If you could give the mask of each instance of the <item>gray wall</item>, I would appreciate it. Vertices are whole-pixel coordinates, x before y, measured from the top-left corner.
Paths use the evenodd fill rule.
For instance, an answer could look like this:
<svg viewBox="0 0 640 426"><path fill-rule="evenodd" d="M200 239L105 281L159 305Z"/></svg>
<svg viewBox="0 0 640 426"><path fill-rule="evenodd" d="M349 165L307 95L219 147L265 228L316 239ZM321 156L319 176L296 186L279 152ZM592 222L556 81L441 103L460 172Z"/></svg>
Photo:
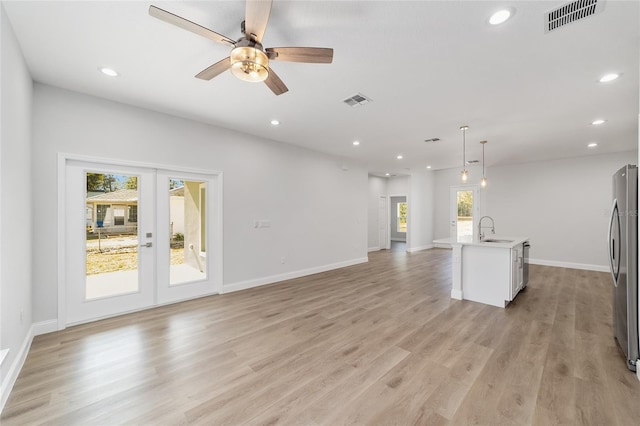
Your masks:
<svg viewBox="0 0 640 426"><path fill-rule="evenodd" d="M358 162L347 162L345 171L342 166L346 161L328 155L196 122L36 83L34 95L34 118L33 153L34 175L33 188L49 188L57 175L57 156L59 152L81 155L219 171L224 173L223 205L224 265L223 290L228 291L243 288L304 273L367 261L367 205L368 181L366 168ZM55 223L56 211L47 211L49 221L35 221L34 230L40 243L34 248L34 255L38 260L38 267L34 272L34 310L35 322L57 318L57 230L47 223ZM38 201L43 206L56 206L56 190L38 190ZM272 227L257 229L253 227L254 220L269 220Z"/></svg>
<svg viewBox="0 0 640 426"><path fill-rule="evenodd" d="M496 233L500 234L531 237L531 259L545 263L608 270L607 262L606 243L611 197L611 175L626 163L635 164L638 155L636 151L620 153L588 156L576 158L493 167L487 169L488 187L480 191L480 207L482 215L490 215L495 219ZM442 238L449 236L449 186L459 184L459 169L436 171L436 182L435 237ZM481 175L472 171L471 182L479 181Z"/></svg>
<svg viewBox="0 0 640 426"><path fill-rule="evenodd" d="M2 365L0 376L2 403L7 399L6 391L11 378L9 373L17 368L21 360L17 358L23 344L30 342L30 330L32 322L32 215L31 146L31 121L33 84L9 21L6 16L4 6L0 5L1 77L2 97L1 102L0 165L0 317L0 348L10 350ZM38 212L38 218L43 221L48 220L49 211L42 205ZM42 187L42 191L55 191L55 177Z"/></svg>
<svg viewBox="0 0 640 426"><path fill-rule="evenodd" d="M367 241L368 250L379 250L381 246L379 239L379 198L382 196L387 196L387 179L375 176L368 176L369 187L368 210L368 243Z"/></svg>
<svg viewBox="0 0 640 426"><path fill-rule="evenodd" d="M415 251L433 247L434 231L435 187L435 181L434 172L427 170L417 170L412 173L410 180L410 188L408 200L409 213L408 218L408 232L407 251Z"/></svg>

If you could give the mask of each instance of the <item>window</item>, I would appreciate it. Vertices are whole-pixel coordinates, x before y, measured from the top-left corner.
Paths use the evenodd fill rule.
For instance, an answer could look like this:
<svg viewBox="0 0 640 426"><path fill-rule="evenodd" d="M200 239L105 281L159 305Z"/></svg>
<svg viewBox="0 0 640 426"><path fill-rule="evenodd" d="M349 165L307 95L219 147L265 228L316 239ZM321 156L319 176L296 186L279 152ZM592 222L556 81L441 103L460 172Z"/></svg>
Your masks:
<svg viewBox="0 0 640 426"><path fill-rule="evenodd" d="M407 202L402 202L397 204L397 232L407 233Z"/></svg>
<svg viewBox="0 0 640 426"><path fill-rule="evenodd" d="M128 222L133 223L137 223L137 218L138 212L137 205L132 205L128 206Z"/></svg>
<svg viewBox="0 0 640 426"><path fill-rule="evenodd" d="M97 224L100 226L101 224L104 220L106 216L108 210L111 206L110 205L98 204L97 207L97 212L96 210L97 215L96 220L101 223Z"/></svg>
<svg viewBox="0 0 640 426"><path fill-rule="evenodd" d="M120 206L116 207L114 207L113 212L114 224L115 226L124 225L125 211L124 207Z"/></svg>

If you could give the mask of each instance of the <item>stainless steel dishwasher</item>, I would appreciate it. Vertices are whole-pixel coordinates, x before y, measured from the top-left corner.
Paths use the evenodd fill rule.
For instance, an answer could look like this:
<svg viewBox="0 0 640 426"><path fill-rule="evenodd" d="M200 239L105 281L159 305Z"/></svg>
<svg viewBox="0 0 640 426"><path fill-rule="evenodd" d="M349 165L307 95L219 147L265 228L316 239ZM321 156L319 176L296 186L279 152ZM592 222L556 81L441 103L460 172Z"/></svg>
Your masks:
<svg viewBox="0 0 640 426"><path fill-rule="evenodd" d="M529 279L529 257L530 243L526 240L523 244L523 288L528 285Z"/></svg>

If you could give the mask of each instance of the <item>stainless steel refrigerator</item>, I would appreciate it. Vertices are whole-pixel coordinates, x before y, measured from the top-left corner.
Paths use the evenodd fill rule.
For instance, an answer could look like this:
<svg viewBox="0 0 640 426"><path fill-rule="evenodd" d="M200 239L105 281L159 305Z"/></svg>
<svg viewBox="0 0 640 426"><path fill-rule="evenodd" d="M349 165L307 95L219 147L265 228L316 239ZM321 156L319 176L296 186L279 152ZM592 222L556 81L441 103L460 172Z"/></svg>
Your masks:
<svg viewBox="0 0 640 426"><path fill-rule="evenodd" d="M638 168L633 165L627 165L613 175L613 204L609 227L609 255L610 267L613 279L613 320L614 336L627 360L627 366L631 371L636 371L636 364L639 354L638 329Z"/></svg>

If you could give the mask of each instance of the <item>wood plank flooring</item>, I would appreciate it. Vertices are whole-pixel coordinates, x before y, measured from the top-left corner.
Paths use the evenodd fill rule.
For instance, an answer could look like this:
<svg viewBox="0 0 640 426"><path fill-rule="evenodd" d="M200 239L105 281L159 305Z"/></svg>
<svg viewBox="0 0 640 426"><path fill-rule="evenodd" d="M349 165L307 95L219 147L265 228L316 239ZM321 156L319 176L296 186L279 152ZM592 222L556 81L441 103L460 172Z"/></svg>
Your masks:
<svg viewBox="0 0 640 426"><path fill-rule="evenodd" d="M368 263L236 293L204 298L79 326L36 338L0 420L3 425L111 425L122 424L167 425L199 424L208 425L336 425L340 424L517 425L589 424L600 425L636 425L640 423L640 384L625 362L612 337L611 290L609 274L531 265L530 286L505 309L450 299L451 251L436 249L409 254L401 251L372 252Z"/></svg>

